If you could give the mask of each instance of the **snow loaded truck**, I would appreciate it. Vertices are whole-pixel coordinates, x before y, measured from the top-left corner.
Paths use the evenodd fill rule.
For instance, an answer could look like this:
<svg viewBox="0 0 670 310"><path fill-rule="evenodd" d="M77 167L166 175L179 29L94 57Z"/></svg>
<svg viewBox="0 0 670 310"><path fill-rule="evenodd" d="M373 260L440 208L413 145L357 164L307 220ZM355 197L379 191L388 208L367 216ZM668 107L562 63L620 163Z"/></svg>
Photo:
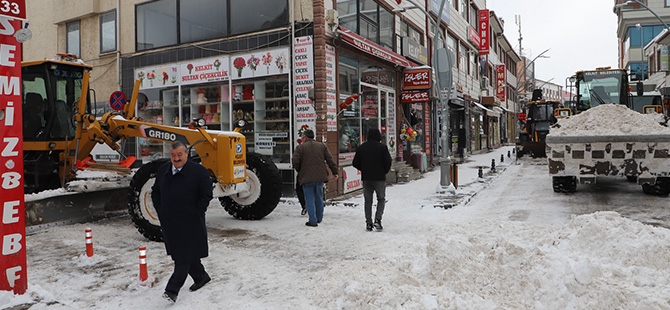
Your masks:
<svg viewBox="0 0 670 310"><path fill-rule="evenodd" d="M660 124L667 121L662 114L650 115L637 113L630 108L631 100L629 93L628 76L626 70L605 68L591 71L580 71L575 75L576 97L574 101L576 105L576 111L580 113L560 121L554 125L546 139L549 172L552 177L553 188L555 192L571 193L576 191L577 183L586 184L595 183L598 176L624 176L630 181L635 181L642 186L644 193L666 197L670 192L670 129Z"/></svg>
<svg viewBox="0 0 670 310"><path fill-rule="evenodd" d="M260 219L271 213L280 202L282 182L280 172L272 160L260 154L246 151L245 136L238 132L246 123L237 119L235 131L215 131L205 129L205 119L196 119L187 127L177 127L147 122L135 115L136 106L139 90L139 80L135 82L132 98L122 109L97 116L92 113L90 98L96 94L88 87L91 67L70 55L60 55L61 59L22 63L23 94L24 158L25 192L29 194L62 187L74 178L77 164L87 159L96 144L105 144L114 150L120 151L120 142L129 138L136 137L169 143L181 140L195 155L191 159L201 163L210 173L214 189L214 197L218 198L225 210L235 218L246 220ZM134 174L127 190L127 207L133 222L139 232L149 239L157 241L162 240L160 224L150 196L157 168L170 159L164 158L145 163ZM93 208L92 198L83 194L60 196L66 200L56 203L48 200L26 207L26 225L41 225L69 222L73 219L106 211ZM111 199L97 194L96 199Z"/></svg>

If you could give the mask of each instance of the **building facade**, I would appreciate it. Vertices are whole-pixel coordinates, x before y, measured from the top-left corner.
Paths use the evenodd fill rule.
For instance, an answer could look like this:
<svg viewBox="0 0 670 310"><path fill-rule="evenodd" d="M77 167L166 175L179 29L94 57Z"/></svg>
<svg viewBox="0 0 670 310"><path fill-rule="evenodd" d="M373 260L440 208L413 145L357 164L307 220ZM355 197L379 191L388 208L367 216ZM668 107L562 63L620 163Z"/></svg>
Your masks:
<svg viewBox="0 0 670 310"><path fill-rule="evenodd" d="M95 105L98 116L108 110L108 95L119 90L131 95L136 80L140 86L136 114L145 121L185 127L195 118L203 118L211 130L231 130L234 120L245 119L251 124L242 131L246 138L248 150L269 156L281 170L286 194L292 191L295 178L290 159L302 131L312 128L337 159L342 181L327 183L328 198L361 189L360 174L350 165L357 148L364 141L367 128L379 128L394 158L422 170L435 166L442 153L440 125L444 103L449 107L449 152L456 160L511 142L516 135L516 110L519 99L516 67L520 60L503 33L503 22L492 12L487 12L485 0L448 0L442 15L438 19L439 1L432 0L418 9L403 10L396 1L376 0L232 0L217 2L198 0L113 1L31 0L27 4L33 39L24 44L24 60L51 58L57 53L75 54L93 67L90 86L96 91ZM124 142L124 152L147 162L167 155L166 145L140 137ZM432 62L434 46L446 48L453 57L451 85L439 91ZM483 33L479 30L481 14L491 21ZM481 53L483 43L488 45L489 54ZM435 29L439 29L438 42L434 41ZM439 28L434 27L432 20L439 20Z"/></svg>

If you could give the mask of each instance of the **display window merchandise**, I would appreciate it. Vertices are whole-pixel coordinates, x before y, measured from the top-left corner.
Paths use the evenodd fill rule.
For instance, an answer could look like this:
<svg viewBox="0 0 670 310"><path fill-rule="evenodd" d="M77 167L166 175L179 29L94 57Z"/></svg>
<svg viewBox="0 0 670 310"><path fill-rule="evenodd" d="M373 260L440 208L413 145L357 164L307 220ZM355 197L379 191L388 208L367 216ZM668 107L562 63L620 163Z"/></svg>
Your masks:
<svg viewBox="0 0 670 310"><path fill-rule="evenodd" d="M230 56L226 55L149 67L137 68L134 73L136 79L140 81L140 91L137 104L137 116L148 122L183 127L188 127L193 119L204 119L208 130L230 131L236 120L243 119L249 123L241 132L245 136L248 150L270 156L279 167L290 165L290 131L293 118L292 113L288 61L289 49L280 48ZM169 150L169 144L139 137L137 153L139 158L145 161L166 157Z"/></svg>

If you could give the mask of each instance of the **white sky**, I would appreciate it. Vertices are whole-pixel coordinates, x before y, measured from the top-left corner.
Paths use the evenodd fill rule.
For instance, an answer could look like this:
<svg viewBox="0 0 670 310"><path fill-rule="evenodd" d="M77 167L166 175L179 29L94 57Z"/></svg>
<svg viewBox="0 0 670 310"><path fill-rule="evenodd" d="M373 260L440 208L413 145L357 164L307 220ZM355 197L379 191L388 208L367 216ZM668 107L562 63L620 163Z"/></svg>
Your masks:
<svg viewBox="0 0 670 310"><path fill-rule="evenodd" d="M551 49L544 55L550 55L548 59L540 58L536 59L536 77L545 81L553 78L552 83L564 86L566 78L581 70L610 66L614 68L618 67L617 62L617 39L616 35L617 19L613 11L613 0L568 0L558 1L536 0L487 0L488 9L495 11L497 16L505 20L505 35L518 54L518 27L515 23L515 15L521 15L521 21L523 41L524 56L532 59L547 49Z"/></svg>

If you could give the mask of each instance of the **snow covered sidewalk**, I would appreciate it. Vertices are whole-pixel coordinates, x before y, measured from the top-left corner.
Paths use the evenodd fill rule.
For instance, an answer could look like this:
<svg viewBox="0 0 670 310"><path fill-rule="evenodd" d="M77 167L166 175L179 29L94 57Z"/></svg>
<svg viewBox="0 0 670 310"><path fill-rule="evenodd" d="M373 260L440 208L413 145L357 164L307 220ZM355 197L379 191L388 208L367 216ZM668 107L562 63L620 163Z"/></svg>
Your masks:
<svg viewBox="0 0 670 310"><path fill-rule="evenodd" d="M270 216L260 221L239 221L229 216L217 202L211 202L207 217L211 257L202 260L214 280L197 292L181 291L177 303L169 309L670 309L670 231L626 219L613 212L602 212L551 221L516 221L489 211L501 186L519 178L521 166L508 163L505 147L490 153L472 156L459 170L461 186L456 194L462 195L452 208L436 208L445 198L435 194L440 170L427 173L420 180L388 187L388 199L383 232L366 232L360 195L326 207L323 223L315 228L305 226L298 205L282 202ZM160 297L173 267L161 243L147 241L133 227L128 217L92 223L49 228L27 237L28 257L28 292L22 297L0 292L0 308L11 308L22 304L33 309L165 309L169 303ZM139 286L138 278L138 246L147 246L149 275L156 284L152 287ZM488 175L480 182L475 173L479 165L489 167L492 157L498 163L501 153L505 154L504 171ZM93 229L95 256L89 258L85 255L84 230L87 226ZM548 204L537 207L552 208L557 206Z"/></svg>

